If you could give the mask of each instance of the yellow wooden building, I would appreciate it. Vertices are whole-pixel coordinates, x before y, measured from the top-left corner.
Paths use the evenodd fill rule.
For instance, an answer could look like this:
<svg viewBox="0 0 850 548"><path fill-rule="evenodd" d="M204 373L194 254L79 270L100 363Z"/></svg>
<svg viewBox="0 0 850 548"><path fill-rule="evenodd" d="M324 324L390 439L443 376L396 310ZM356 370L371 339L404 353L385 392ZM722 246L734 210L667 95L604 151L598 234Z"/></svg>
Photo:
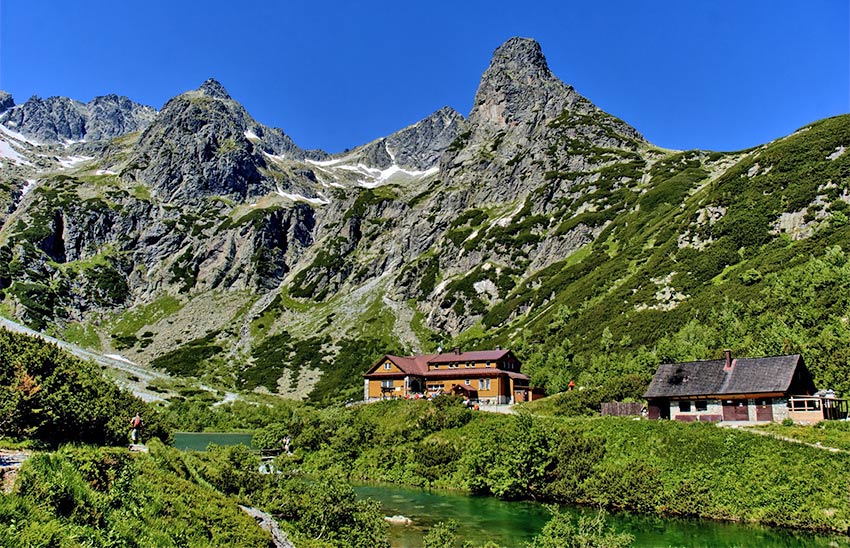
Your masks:
<svg viewBox="0 0 850 548"><path fill-rule="evenodd" d="M542 396L542 392L529 387L529 377L520 372L521 362L508 350L493 350L462 352L457 348L448 353L408 356L385 355L364 374L364 397L366 401L390 398L406 398L446 393L459 393L485 403L502 404L531 400Z"/></svg>

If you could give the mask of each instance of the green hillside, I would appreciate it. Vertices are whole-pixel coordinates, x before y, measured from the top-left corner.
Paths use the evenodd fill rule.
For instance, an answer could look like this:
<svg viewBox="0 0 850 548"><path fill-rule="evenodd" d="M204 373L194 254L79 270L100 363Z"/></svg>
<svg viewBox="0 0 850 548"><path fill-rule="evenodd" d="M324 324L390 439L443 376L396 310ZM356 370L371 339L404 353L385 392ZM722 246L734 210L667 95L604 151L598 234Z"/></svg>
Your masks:
<svg viewBox="0 0 850 548"><path fill-rule="evenodd" d="M804 355L818 384L846 392L850 389L846 374L848 331L847 264L850 156L828 157L850 140L850 115L819 121L782 140L746 152L733 166L714 179L707 176L708 168L728 156L717 153L687 152L670 156L652 167L649 187L641 193L631 191L629 212L616 215L580 260L567 259L535 274L486 314L476 335L459 339L472 347L500 342L514 347L534 379L552 392L563 390L571 378L588 385L625 372L648 375L660 361L714 358L726 347L743 356L798 352ZM797 213L803 224L789 232L776 226L787 212ZM705 213L709 208L723 213L715 220ZM528 310L513 321L505 320L518 310Z"/></svg>

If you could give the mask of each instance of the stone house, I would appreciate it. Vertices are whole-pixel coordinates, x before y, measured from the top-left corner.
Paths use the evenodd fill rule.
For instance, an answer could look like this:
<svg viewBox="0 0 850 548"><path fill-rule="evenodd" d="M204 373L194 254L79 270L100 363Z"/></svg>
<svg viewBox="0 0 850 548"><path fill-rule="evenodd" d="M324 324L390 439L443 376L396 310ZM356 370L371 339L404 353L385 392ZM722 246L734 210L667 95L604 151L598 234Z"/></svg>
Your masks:
<svg viewBox="0 0 850 548"><path fill-rule="evenodd" d="M723 421L778 422L791 417L795 422L810 423L826 419L847 417L847 402L827 393L818 393L810 373L800 355L773 356L756 358L733 358L731 351L726 350L724 359L659 365L645 395L649 419L671 419L688 422L698 421L715 422Z"/></svg>

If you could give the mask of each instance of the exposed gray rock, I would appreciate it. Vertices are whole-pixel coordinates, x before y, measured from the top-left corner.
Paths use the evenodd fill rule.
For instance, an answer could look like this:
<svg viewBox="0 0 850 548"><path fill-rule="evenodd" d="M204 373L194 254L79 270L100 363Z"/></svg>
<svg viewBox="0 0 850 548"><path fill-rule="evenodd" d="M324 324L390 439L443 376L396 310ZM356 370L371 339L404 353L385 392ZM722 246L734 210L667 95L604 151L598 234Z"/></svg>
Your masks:
<svg viewBox="0 0 850 548"><path fill-rule="evenodd" d="M12 95L7 92L0 90L0 114L11 108L15 105Z"/></svg>
<svg viewBox="0 0 850 548"><path fill-rule="evenodd" d="M151 107L138 104L125 97L112 94L104 96L97 97L86 105L88 114L85 137L86 140L93 140L110 139L143 129L151 123L156 115L156 110Z"/></svg>
<svg viewBox="0 0 850 548"><path fill-rule="evenodd" d="M228 100L232 99L231 97L222 84L213 78L209 78L200 86L199 91L212 98Z"/></svg>
<svg viewBox="0 0 850 548"><path fill-rule="evenodd" d="M569 204L594 191L600 169L641 158L642 138L633 128L600 110L552 74L536 41L514 38L498 48L482 79L469 120L446 106L417 123L322 163L306 161L327 159L325 152L301 150L283 131L260 124L213 78L167 102L159 113L134 110L130 101L116 96L101 97L87 105L57 98L46 101L35 99L2 115L39 131L43 139L66 139L77 134L93 140L61 151L94 157L90 166L41 183L43 191L27 197L26 204L13 213L40 240L34 246L19 245L17 228L5 228L10 244L0 248L0 262L29 265L21 282L63 278L58 272L82 272L75 278L50 284L68 289L40 306L60 317L78 317L90 310L109 310L123 304L148 302L164 294L202 296L217 292L242 291L260 298L285 289L291 298L325 302L353 290L378 286L396 301L414 302L430 327L456 335L508 297L513 286L593 241L605 226L581 224L560 232L561 223L577 213ZM56 267L56 263L85 261L97 255L108 264L103 271ZM101 140L131 129L145 126L137 138L108 141ZM11 273L0 279L0 287L11 285ZM604 210L605 204L593 202L585 206ZM186 342L204 332L179 336Z"/></svg>
<svg viewBox="0 0 850 548"><path fill-rule="evenodd" d="M391 135L386 139L387 151L395 156L395 163L401 167L415 170L424 171L436 165L441 155L454 141L461 132L465 120L460 114L450 107L444 107L417 123Z"/></svg>
<svg viewBox="0 0 850 548"><path fill-rule="evenodd" d="M60 142L68 140L81 140L85 137L86 109L84 103L63 97L52 97L44 99L34 96L23 104L12 108L0 115L0 123L26 136L42 142Z"/></svg>
<svg viewBox="0 0 850 548"><path fill-rule="evenodd" d="M388 136L358 147L351 151L335 155L338 158L346 158L349 164L359 163L371 168L386 169L393 165L409 171L425 171L437 165L440 157L450 146L461 132L464 122L463 116L449 107L443 107L422 120Z"/></svg>
<svg viewBox="0 0 850 548"><path fill-rule="evenodd" d="M96 98L86 104L64 97L53 97L42 99L35 96L23 104L9 108L0 115L0 123L28 137L44 143L54 143L74 141L109 139L144 128L149 125L157 112L152 108L135 103L127 98L114 95L109 95Z"/></svg>

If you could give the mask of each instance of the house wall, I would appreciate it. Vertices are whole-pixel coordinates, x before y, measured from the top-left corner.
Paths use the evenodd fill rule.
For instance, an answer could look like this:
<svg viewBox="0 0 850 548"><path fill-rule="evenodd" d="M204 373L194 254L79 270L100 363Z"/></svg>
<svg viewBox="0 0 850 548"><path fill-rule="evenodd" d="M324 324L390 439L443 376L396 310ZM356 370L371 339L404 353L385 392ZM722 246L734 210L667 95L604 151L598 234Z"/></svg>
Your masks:
<svg viewBox="0 0 850 548"><path fill-rule="evenodd" d="M794 411L788 410L788 415L795 423L810 424L818 423L824 420L822 410L808 411Z"/></svg>
<svg viewBox="0 0 850 548"><path fill-rule="evenodd" d="M376 379L378 380L368 379L368 385L366 399L381 399L384 395L392 397L400 397L404 396L404 379ZM393 391L389 393L384 393L382 390L382 380L388 380L392 383Z"/></svg>
<svg viewBox="0 0 850 548"><path fill-rule="evenodd" d="M774 398L773 405L773 422L782 422L784 419L789 418L790 411L788 408L788 399L783 397L781 398Z"/></svg>
<svg viewBox="0 0 850 548"><path fill-rule="evenodd" d="M695 407L696 400L682 400L691 402L691 410L688 412L680 411L678 399L670 402L670 417L675 420L686 422L719 422L722 418L722 402L719 400L702 400L706 402L706 411L697 411Z"/></svg>
<svg viewBox="0 0 850 548"><path fill-rule="evenodd" d="M431 387L435 385L443 385L443 392L450 392L453 386L458 385L468 386L470 388L477 391L479 400L490 400L491 403L508 403L510 398L510 392L509 379L505 377L489 377L490 383L490 389L479 389L478 378L469 378L471 384L467 385L465 384L467 377L460 376L457 377L433 379L426 381L426 387ZM458 375L463 374L462 369Z"/></svg>
<svg viewBox="0 0 850 548"><path fill-rule="evenodd" d="M686 422L701 421L711 421L716 416L722 417L723 413L722 400L707 400L707 411L695 411L695 400L683 400L691 402L691 412L683 412L679 410L679 400L670 401L670 415L672 419ZM780 422L789 416L797 422L816 422L823 419L820 412L790 412L787 406L787 398L774 396L772 406L773 422ZM749 398L747 408L749 421L756 422L756 413L755 402L754 398ZM814 413L817 417L808 415ZM794 415L798 415L796 419Z"/></svg>

